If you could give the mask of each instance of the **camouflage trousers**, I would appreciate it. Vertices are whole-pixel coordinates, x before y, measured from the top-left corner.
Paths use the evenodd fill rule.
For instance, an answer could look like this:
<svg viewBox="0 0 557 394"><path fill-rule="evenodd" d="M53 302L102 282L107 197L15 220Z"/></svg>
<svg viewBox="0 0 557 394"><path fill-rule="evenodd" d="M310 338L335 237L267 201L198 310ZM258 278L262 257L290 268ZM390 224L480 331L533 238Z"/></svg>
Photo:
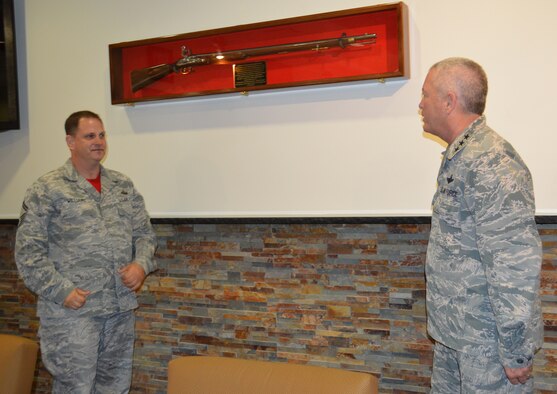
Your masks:
<svg viewBox="0 0 557 394"><path fill-rule="evenodd" d="M53 394L87 394L96 393L100 394L129 393L131 380L135 317L132 310L126 312L103 316L60 319L41 318L39 331L42 361L47 369L53 376Z"/></svg>
<svg viewBox="0 0 557 394"><path fill-rule="evenodd" d="M533 379L531 378L524 384L513 385L508 379L502 365L497 357L491 358L469 355L446 347L436 342L434 350L433 370L431 381L431 394L516 394L533 392Z"/></svg>

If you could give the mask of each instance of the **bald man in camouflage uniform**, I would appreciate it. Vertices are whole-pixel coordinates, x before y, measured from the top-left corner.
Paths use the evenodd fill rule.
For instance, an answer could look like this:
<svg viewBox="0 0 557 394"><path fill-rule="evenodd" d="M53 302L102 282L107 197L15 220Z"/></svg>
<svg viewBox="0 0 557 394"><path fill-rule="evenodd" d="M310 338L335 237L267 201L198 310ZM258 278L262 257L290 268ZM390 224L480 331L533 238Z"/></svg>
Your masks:
<svg viewBox="0 0 557 394"><path fill-rule="evenodd" d="M62 167L43 176L30 187L25 196L16 239L16 263L26 285L38 295L37 313L40 318L39 332L43 362L54 378L53 393L127 393L130 387L134 334L134 310L138 305L135 292L141 285L146 275L156 268L154 260L155 238L143 200L129 179L121 173L104 168L100 163L106 152L106 136L101 119L91 111L81 111L70 115L66 122L66 140L72 156Z"/></svg>
<svg viewBox="0 0 557 394"><path fill-rule="evenodd" d="M436 342L432 378L432 393L533 393L532 367L534 354L542 345L543 335L539 290L541 262L541 244L535 221L535 210L532 180L529 170L512 146L486 125L483 114L487 92L487 79L482 68L468 59L450 58L435 64L430 70L424 82L420 107L425 131L441 138L447 143L437 180L438 187L433 199L433 213L426 265L428 332Z"/></svg>

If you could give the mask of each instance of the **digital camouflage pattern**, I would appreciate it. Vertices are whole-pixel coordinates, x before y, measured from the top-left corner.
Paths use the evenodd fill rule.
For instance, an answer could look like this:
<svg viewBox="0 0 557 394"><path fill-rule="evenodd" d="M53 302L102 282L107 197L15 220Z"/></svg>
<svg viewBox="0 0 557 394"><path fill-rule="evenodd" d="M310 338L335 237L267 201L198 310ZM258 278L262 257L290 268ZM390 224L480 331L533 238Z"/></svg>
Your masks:
<svg viewBox="0 0 557 394"><path fill-rule="evenodd" d="M39 178L26 193L16 237L15 258L20 273L27 287L39 296L37 313L40 317L57 318L104 315L134 309L138 305L134 291L126 287L121 281L117 270L135 260L142 266L146 274L152 272L156 267L153 257L156 244L155 236L141 195L137 192L129 178L118 172L101 167L102 193L98 193L94 187L74 169L69 159L65 165ZM91 291L84 306L77 310L66 308L62 304L72 290L77 287Z"/></svg>
<svg viewBox="0 0 557 394"><path fill-rule="evenodd" d="M529 379L523 384L513 385L506 376L502 365L499 361L498 356L487 358L467 354L448 348L437 342L434 349L434 363L431 381L431 394L454 394L458 393L469 394L527 394L533 392L533 379Z"/></svg>
<svg viewBox="0 0 557 394"><path fill-rule="evenodd" d="M540 301L538 294L541 264L541 244L535 221L535 206L532 181L529 170L512 146L486 125L483 115L469 126L446 150L437 178L438 186L433 201L433 212L426 264L428 332L435 340L452 349L468 354L489 358L498 357L505 366L512 368L526 367L532 364L534 353L542 346L543 332Z"/></svg>
<svg viewBox="0 0 557 394"><path fill-rule="evenodd" d="M41 324L39 330L39 336L41 340L41 359L48 370L55 378L52 387L52 394L123 394L129 392L131 383L134 342L135 337L134 332L135 315L131 311L106 316L80 317L62 319L56 318L41 318ZM105 349L99 352L99 348Z"/></svg>
<svg viewBox="0 0 557 394"><path fill-rule="evenodd" d="M134 187L130 179L120 173L101 167L102 194L98 192L87 180L77 173L69 159L65 165L41 177L30 187L25 196L16 238L15 255L17 266L26 286L38 295L37 313L40 317L39 337L44 364L54 377L53 390L54 394L127 393L130 388L134 339L134 310L138 305L135 292L122 283L118 270L134 261L140 264L147 275L156 268L153 258L156 242L143 199ZM72 290L77 287L91 292L83 306L76 310L64 307L63 302Z"/></svg>

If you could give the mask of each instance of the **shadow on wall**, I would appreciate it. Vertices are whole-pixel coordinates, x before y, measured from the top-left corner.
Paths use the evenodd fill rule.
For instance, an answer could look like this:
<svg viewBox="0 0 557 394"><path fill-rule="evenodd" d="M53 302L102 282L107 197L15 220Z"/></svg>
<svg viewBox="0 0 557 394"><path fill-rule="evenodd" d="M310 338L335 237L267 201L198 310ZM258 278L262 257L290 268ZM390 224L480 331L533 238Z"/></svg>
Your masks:
<svg viewBox="0 0 557 394"><path fill-rule="evenodd" d="M238 93L187 99L167 100L163 102L140 104L126 109L133 130L137 132L149 132L196 129L229 128L274 124L302 123L343 119L351 119L390 116L389 111L393 110L393 115L400 115L400 108L395 107L375 106L373 101L393 96L400 89L406 84L407 80L381 82L376 81L364 83L360 82L329 86L308 87L252 92L247 96L243 96Z"/></svg>

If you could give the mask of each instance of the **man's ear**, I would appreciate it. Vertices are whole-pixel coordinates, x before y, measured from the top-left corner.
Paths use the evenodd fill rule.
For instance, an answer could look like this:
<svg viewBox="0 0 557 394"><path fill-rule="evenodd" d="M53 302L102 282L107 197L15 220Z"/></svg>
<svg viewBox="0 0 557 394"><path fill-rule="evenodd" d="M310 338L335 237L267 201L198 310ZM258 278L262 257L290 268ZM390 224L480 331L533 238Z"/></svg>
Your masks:
<svg viewBox="0 0 557 394"><path fill-rule="evenodd" d="M448 114L450 113L456 108L458 99L456 94L454 92L450 91L449 91L446 96L445 107L446 113Z"/></svg>
<svg viewBox="0 0 557 394"><path fill-rule="evenodd" d="M73 151L74 141L74 137L71 135L66 135L66 141L67 145L71 151L72 149Z"/></svg>

